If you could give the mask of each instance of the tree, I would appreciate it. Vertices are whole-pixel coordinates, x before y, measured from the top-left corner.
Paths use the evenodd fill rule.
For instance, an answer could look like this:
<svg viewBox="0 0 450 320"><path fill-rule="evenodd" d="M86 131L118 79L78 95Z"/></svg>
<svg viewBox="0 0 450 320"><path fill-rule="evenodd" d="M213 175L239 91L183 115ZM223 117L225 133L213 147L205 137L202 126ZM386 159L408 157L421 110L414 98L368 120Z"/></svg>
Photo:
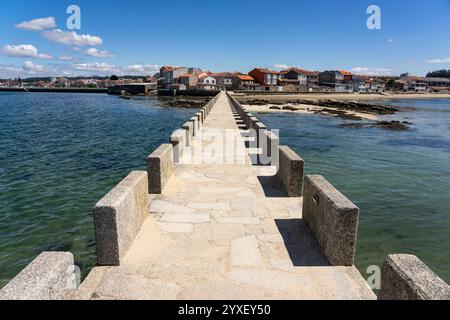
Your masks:
<svg viewBox="0 0 450 320"><path fill-rule="evenodd" d="M441 70L433 71L428 73L427 76L428 77L435 77L450 78L450 70L447 70L443 69Z"/></svg>
<svg viewBox="0 0 450 320"><path fill-rule="evenodd" d="M110 78L111 81L115 81L119 80L118 76L114 75L113 74Z"/></svg>
<svg viewBox="0 0 450 320"><path fill-rule="evenodd" d="M395 85L395 81L393 79L389 79L386 83L386 88L393 88Z"/></svg>

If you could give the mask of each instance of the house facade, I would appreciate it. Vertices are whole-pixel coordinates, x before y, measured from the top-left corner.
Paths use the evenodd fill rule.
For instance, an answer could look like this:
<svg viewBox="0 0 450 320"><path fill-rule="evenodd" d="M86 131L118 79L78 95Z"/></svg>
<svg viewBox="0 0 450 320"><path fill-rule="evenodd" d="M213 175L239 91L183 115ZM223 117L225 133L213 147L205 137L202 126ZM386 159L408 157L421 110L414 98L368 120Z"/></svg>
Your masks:
<svg viewBox="0 0 450 320"><path fill-rule="evenodd" d="M176 79L183 75L188 73L189 69L185 67L176 67L166 70L168 71L164 71L163 83L165 88L169 88L172 84L176 84L175 78Z"/></svg>
<svg viewBox="0 0 450 320"><path fill-rule="evenodd" d="M404 91L425 92L427 91L428 85L424 77L410 76L406 76L396 81L395 84L396 88Z"/></svg>
<svg viewBox="0 0 450 320"><path fill-rule="evenodd" d="M237 89L240 90L256 91L260 90L260 85L256 83L254 78L248 75L241 74L237 74L235 75L237 82Z"/></svg>
<svg viewBox="0 0 450 320"><path fill-rule="evenodd" d="M234 74L232 73L226 72L223 72L219 73L213 73L209 75L214 78L216 80L216 84L220 89L225 90L233 90L237 88L237 81Z"/></svg>
<svg viewBox="0 0 450 320"><path fill-rule="evenodd" d="M334 89L335 92L353 92L354 86L352 73L342 70L337 70L333 71L326 71L319 73L318 77L320 86L329 88Z"/></svg>
<svg viewBox="0 0 450 320"><path fill-rule="evenodd" d="M264 68L256 68L254 69L248 73L252 78L254 78L257 83L264 87L265 90L277 90L278 81L281 77L280 73L276 71L269 70Z"/></svg>
<svg viewBox="0 0 450 320"><path fill-rule="evenodd" d="M215 90L219 90L216 79L213 77L208 73L205 73L200 75L198 80L197 87L199 89L211 91Z"/></svg>

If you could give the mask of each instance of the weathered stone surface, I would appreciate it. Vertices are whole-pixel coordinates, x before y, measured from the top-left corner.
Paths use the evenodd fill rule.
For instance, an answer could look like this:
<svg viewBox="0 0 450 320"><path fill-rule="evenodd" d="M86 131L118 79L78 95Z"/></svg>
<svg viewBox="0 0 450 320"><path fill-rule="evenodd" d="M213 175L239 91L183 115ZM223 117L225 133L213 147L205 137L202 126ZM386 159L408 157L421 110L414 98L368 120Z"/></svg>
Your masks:
<svg viewBox="0 0 450 320"><path fill-rule="evenodd" d="M176 284L158 280L156 279L150 279L137 275L131 275L111 272L102 282L98 289L97 293L101 299L102 296L106 298L113 297L122 300L164 300L175 299L176 296L180 289Z"/></svg>
<svg viewBox="0 0 450 320"><path fill-rule="evenodd" d="M186 146L186 135L185 130L176 130L172 135L170 141L173 147L173 162L175 163L179 163L184 154Z"/></svg>
<svg viewBox="0 0 450 320"><path fill-rule="evenodd" d="M120 265L121 260L126 254L146 217L148 216L149 203L148 190L148 177L147 172L141 171L134 171L121 182L102 199L97 203L94 209L94 224L97 252L97 261L98 265L109 266Z"/></svg>
<svg viewBox="0 0 450 320"><path fill-rule="evenodd" d="M148 190L150 194L161 194L167 184L173 173L173 146L170 144L163 144L148 157Z"/></svg>
<svg viewBox="0 0 450 320"><path fill-rule="evenodd" d="M164 214L160 220L162 222L183 223L207 223L211 220L209 214L184 214L166 213L168 214Z"/></svg>
<svg viewBox="0 0 450 320"><path fill-rule="evenodd" d="M389 255L385 260L382 271L381 285L381 289L378 296L379 300L450 300L450 286L440 278L418 258L413 255L402 255Z"/></svg>
<svg viewBox="0 0 450 320"><path fill-rule="evenodd" d="M286 146L279 146L279 165L278 172L276 178L284 188L287 193L289 197L300 197L302 194L303 185L304 165L304 160L297 155L293 150Z"/></svg>
<svg viewBox="0 0 450 320"><path fill-rule="evenodd" d="M193 135L195 138L198 134L200 127L199 129L199 124L198 117L195 116L193 117L188 121L191 122L193 125Z"/></svg>
<svg viewBox="0 0 450 320"><path fill-rule="evenodd" d="M150 212L153 213L193 213L194 211L193 209L183 206L169 202L165 201L157 200L155 200L151 202L150 208Z"/></svg>
<svg viewBox="0 0 450 320"><path fill-rule="evenodd" d="M305 180L305 190L303 200L303 218L307 225L322 248L326 256L333 265L352 266L354 262L356 246L359 217L359 208L337 190L321 176L308 176Z"/></svg>
<svg viewBox="0 0 450 320"><path fill-rule="evenodd" d="M259 219L257 218L250 217L234 218L230 218L220 217L216 219L218 223L223 224L233 224L252 225L258 225L261 223Z"/></svg>
<svg viewBox="0 0 450 320"><path fill-rule="evenodd" d="M45 252L41 254L26 267L0 291L0 300L58 300L63 299L67 291L75 290L77 285L73 254L66 252Z"/></svg>
<svg viewBox="0 0 450 320"><path fill-rule="evenodd" d="M170 233L192 233L194 228L195 227L191 224L181 223L171 223L160 222L158 225L162 231Z"/></svg>
<svg viewBox="0 0 450 320"><path fill-rule="evenodd" d="M245 267L258 266L262 264L262 258L259 249L258 241L254 235L248 237L232 240L231 243L230 257L231 265L234 266Z"/></svg>
<svg viewBox="0 0 450 320"><path fill-rule="evenodd" d="M188 204L188 207L193 209L208 210L230 210L230 206L229 203L221 202L212 202L196 203L192 202Z"/></svg>

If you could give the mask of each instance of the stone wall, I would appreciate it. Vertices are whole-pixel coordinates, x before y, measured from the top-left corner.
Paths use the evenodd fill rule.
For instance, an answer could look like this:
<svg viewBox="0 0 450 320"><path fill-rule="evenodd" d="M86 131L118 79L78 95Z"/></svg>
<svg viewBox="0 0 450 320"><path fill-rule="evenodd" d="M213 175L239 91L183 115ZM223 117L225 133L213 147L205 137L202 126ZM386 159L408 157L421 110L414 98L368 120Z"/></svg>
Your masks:
<svg viewBox="0 0 450 320"><path fill-rule="evenodd" d="M306 177L303 201L303 219L320 245L331 264L339 266L351 266L354 264L359 216L359 208L337 190L321 176L314 175Z"/></svg>
<svg viewBox="0 0 450 320"><path fill-rule="evenodd" d="M385 260L382 271L381 284L381 289L378 295L379 300L450 300L450 286L440 278L418 258L413 255L389 255Z"/></svg>
<svg viewBox="0 0 450 320"><path fill-rule="evenodd" d="M149 213L148 180L147 172L143 171L133 171L103 198L96 205L94 209L94 225L97 254L97 264L101 266L116 266L120 265L123 258L126 254L139 231L142 224Z"/></svg>
<svg viewBox="0 0 450 320"><path fill-rule="evenodd" d="M59 300L64 298L65 294L72 290L76 290L78 281L75 273L74 258L72 254L67 252L43 252L26 267L0 291L0 300Z"/></svg>
<svg viewBox="0 0 450 320"><path fill-rule="evenodd" d="M172 144L163 144L157 149L149 156L147 161L148 183L148 188L149 194L161 194L163 191L168 181L171 177L173 175L174 153Z"/></svg>

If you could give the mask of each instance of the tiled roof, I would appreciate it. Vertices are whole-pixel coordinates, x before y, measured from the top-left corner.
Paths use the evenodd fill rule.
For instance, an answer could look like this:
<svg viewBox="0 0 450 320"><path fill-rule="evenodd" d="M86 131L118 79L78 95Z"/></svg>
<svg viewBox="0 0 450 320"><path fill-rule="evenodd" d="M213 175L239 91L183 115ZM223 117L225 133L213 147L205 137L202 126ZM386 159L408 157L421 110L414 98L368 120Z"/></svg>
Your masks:
<svg viewBox="0 0 450 320"><path fill-rule="evenodd" d="M284 74L286 74L290 72L290 71L294 71L299 74L310 76L315 76L319 74L319 72L313 71L297 68L290 68L285 70L284 70L279 73Z"/></svg>
<svg viewBox="0 0 450 320"><path fill-rule="evenodd" d="M234 77L234 74L229 72L222 72L220 73L211 73L210 76L215 77Z"/></svg>
<svg viewBox="0 0 450 320"><path fill-rule="evenodd" d="M351 72L343 70L338 70L338 72L345 76L350 76L353 74Z"/></svg>
<svg viewBox="0 0 450 320"><path fill-rule="evenodd" d="M243 81L254 81L254 78L248 75L237 75L236 77Z"/></svg>
<svg viewBox="0 0 450 320"><path fill-rule="evenodd" d="M263 73L270 74L280 74L280 72L270 70L266 68L254 68L257 70Z"/></svg>

